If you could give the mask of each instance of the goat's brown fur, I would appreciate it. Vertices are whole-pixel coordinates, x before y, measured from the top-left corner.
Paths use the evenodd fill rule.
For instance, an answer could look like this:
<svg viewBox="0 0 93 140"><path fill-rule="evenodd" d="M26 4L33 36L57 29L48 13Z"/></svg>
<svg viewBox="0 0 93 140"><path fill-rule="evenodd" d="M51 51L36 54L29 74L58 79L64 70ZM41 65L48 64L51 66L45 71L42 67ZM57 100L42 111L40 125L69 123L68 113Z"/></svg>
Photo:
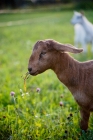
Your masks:
<svg viewBox="0 0 93 140"><path fill-rule="evenodd" d="M82 49L78 49L68 44L65 45L57 42L53 40L41 40L43 41L38 41L35 45L31 56L29 60L28 69L30 74L32 75L36 75L41 73L48 69L52 69L56 74L59 80L65 85L66 85L71 92L74 97L76 101L80 107L81 120L80 125L81 129L86 130L87 130L88 126L88 122L91 110L92 112L93 110L93 61L82 62L82 63L74 59L67 53L66 52L78 53L82 52Z"/></svg>

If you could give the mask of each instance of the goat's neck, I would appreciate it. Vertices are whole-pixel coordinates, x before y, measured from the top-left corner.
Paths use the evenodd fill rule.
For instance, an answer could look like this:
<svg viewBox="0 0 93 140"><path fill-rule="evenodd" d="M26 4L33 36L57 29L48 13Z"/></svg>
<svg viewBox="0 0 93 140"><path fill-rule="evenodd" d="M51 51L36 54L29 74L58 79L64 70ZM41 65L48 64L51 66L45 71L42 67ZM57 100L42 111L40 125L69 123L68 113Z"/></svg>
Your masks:
<svg viewBox="0 0 93 140"><path fill-rule="evenodd" d="M75 87L78 86L79 80L79 62L75 60L70 56L68 55L70 54L65 53L61 53L59 54L58 54L57 58L56 58L54 63L54 67L52 68L56 74L59 80L71 90L71 91L74 90Z"/></svg>
<svg viewBox="0 0 93 140"><path fill-rule="evenodd" d="M86 33L91 34L93 35L93 25L88 21L86 17L83 17L83 20L82 25L84 28L86 32Z"/></svg>

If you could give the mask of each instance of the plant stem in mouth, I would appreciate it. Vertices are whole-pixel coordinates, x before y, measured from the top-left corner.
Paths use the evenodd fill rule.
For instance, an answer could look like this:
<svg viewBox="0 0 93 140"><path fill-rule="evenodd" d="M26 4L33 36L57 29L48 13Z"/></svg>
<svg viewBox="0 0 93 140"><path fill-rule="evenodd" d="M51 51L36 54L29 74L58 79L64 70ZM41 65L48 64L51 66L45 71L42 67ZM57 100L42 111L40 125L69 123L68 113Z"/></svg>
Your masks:
<svg viewBox="0 0 93 140"><path fill-rule="evenodd" d="M29 77L29 73L28 71L25 75L24 80L24 90L26 93L26 79L30 78Z"/></svg>

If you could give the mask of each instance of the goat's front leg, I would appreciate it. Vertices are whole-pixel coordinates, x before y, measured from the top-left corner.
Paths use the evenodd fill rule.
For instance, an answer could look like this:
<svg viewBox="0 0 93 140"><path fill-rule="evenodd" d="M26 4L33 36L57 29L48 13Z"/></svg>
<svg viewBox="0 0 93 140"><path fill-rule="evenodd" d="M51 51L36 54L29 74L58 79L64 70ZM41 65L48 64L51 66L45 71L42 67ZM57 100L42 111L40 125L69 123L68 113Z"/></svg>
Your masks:
<svg viewBox="0 0 93 140"><path fill-rule="evenodd" d="M81 129L86 131L88 127L88 123L90 115L90 112L81 108L80 112L81 116L80 129L81 127Z"/></svg>
<svg viewBox="0 0 93 140"><path fill-rule="evenodd" d="M84 42L83 40L82 45L83 50L86 54L87 50L87 45L85 41Z"/></svg>
<svg viewBox="0 0 93 140"><path fill-rule="evenodd" d="M93 51L93 39L92 41L92 53Z"/></svg>

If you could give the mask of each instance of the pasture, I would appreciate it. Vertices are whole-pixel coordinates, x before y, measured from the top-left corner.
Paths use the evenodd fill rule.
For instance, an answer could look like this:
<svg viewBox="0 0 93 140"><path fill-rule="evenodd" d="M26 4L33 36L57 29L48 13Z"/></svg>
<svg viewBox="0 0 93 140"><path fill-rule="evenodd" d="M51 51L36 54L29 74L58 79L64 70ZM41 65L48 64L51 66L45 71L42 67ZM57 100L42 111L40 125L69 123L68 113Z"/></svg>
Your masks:
<svg viewBox="0 0 93 140"><path fill-rule="evenodd" d="M24 77L27 70L28 64L28 60L31 54L32 48L35 42L39 40L50 38L58 41L62 43L69 43L74 45L74 31L73 27L70 23L73 13L74 12L70 10L66 11L53 9L54 10L48 10L21 12L0 14L0 140L61 140L65 139L70 140L93 140L93 114L91 114L89 126L89 129L87 133L83 132L81 133L79 126L79 122L80 118L79 113L79 107L74 100L70 92L57 78L53 71L49 70L35 77L30 75L26 82L26 86L27 88L25 92L24 87ZM93 59L93 54L91 53L91 49L90 44L87 49L88 51L85 55L84 53L78 54L70 54L79 61L83 61ZM86 16L93 24L93 11L85 11ZM11 92L16 94L13 96L11 96Z"/></svg>

